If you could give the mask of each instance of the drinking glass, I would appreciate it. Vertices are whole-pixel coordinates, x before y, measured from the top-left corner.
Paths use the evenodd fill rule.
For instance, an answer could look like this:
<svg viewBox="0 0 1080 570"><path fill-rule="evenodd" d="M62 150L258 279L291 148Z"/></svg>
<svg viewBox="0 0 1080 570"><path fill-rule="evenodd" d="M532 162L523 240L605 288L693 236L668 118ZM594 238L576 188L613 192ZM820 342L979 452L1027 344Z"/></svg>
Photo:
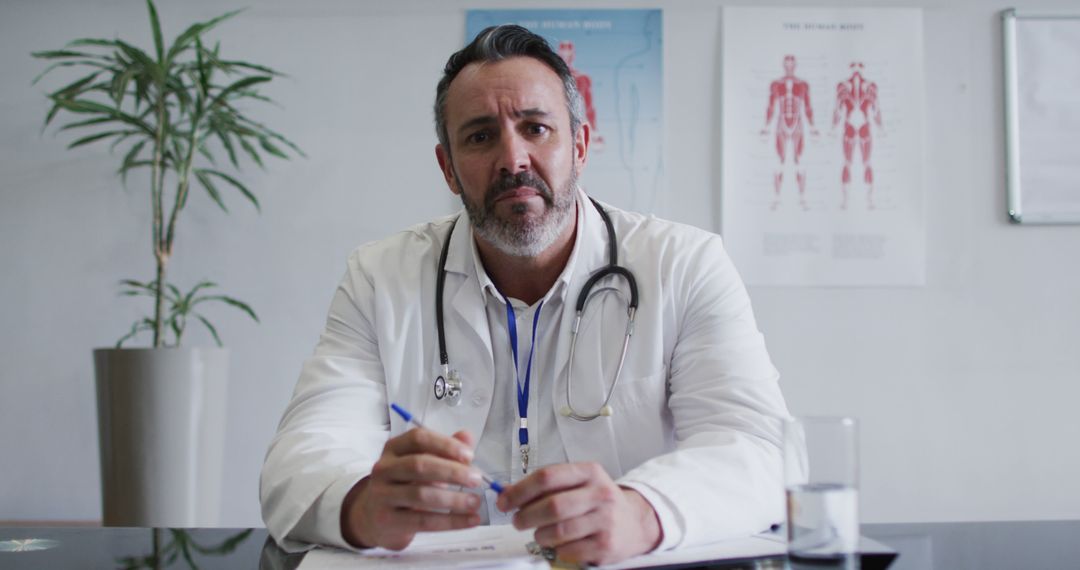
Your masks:
<svg viewBox="0 0 1080 570"><path fill-rule="evenodd" d="M857 491L858 485L857 424L852 417L798 417L784 423L784 464L787 513L786 521L789 559L794 562L837 563L844 567L857 567L859 532Z"/></svg>

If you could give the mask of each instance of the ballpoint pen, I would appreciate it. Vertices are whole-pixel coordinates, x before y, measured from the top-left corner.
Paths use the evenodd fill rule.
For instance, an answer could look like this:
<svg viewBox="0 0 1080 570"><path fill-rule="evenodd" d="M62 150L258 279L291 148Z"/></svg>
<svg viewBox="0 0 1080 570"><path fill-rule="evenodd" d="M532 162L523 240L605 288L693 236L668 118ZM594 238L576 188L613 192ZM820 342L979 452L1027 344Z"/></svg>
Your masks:
<svg viewBox="0 0 1080 570"><path fill-rule="evenodd" d="M391 403L391 408L408 423L416 427L427 429L410 413L402 407L395 403ZM493 490L497 493L503 493L504 487L497 480L481 470L478 470L483 481Z"/></svg>

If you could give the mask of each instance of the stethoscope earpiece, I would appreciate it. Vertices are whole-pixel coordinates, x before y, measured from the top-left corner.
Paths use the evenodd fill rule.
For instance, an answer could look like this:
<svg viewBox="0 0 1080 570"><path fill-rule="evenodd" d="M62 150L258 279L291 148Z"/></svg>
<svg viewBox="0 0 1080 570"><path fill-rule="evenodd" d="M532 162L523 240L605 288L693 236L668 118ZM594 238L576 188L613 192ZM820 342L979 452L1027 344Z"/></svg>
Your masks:
<svg viewBox="0 0 1080 570"><path fill-rule="evenodd" d="M596 414L582 415L576 414L569 405L561 407L559 414L565 417L570 417L582 421L586 421L600 417L610 417L614 415L614 410L612 406L608 405L602 406Z"/></svg>

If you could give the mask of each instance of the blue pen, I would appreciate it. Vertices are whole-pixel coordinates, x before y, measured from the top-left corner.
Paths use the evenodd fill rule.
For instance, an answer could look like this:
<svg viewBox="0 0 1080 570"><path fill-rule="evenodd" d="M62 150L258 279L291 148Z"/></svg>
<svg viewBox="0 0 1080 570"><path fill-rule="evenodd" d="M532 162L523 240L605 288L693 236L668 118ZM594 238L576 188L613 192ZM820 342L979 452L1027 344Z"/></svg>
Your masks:
<svg viewBox="0 0 1080 570"><path fill-rule="evenodd" d="M396 403L391 403L391 408L407 422L416 427L423 428L425 427L410 413ZM497 480L480 470L481 477L484 482L489 485L491 489L498 493L502 493L504 488Z"/></svg>

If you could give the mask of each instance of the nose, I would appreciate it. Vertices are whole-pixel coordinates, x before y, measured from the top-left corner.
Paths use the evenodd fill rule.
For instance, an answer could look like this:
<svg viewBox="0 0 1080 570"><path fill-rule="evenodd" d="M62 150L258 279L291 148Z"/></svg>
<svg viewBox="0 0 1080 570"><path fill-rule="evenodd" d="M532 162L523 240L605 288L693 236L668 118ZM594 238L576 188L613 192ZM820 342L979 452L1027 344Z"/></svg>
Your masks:
<svg viewBox="0 0 1080 570"><path fill-rule="evenodd" d="M507 129L505 136L501 137L499 148L498 167L501 173L514 174L530 170L531 162L528 150L527 143L520 134L513 130Z"/></svg>

